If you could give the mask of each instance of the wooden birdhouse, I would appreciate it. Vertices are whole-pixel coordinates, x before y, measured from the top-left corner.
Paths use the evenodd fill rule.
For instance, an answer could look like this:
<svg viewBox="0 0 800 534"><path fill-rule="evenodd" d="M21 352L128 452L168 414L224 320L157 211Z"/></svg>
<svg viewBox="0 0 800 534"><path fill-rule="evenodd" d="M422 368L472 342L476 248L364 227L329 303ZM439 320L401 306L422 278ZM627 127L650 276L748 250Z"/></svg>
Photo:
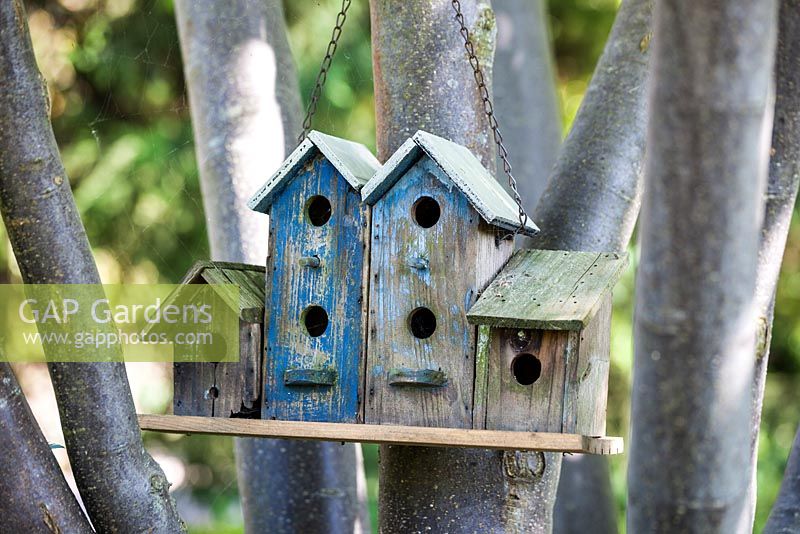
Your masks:
<svg viewBox="0 0 800 534"><path fill-rule="evenodd" d="M377 170L380 164L365 146L312 131L252 199L249 207L271 216L267 268L264 418L285 420L351 422L359 421L363 375L364 334L366 319L366 281L369 257L370 210L361 200L360 191Z"/></svg>
<svg viewBox="0 0 800 534"><path fill-rule="evenodd" d="M627 264L627 255L605 253L523 250L516 253L467 314L469 321L479 326L475 389L474 428L483 429L546 432L600 436L605 434L609 362L609 338L612 289Z"/></svg>
<svg viewBox="0 0 800 534"><path fill-rule="evenodd" d="M466 313L484 287L490 282L512 253L514 241L507 237L519 226L517 205L469 150L457 144L425 132L420 131L400 147L362 191L362 197L372 208L368 351L367 357L365 423L472 428L476 329L467 323ZM537 230L533 223L528 223L523 233L534 234Z"/></svg>
<svg viewBox="0 0 800 534"><path fill-rule="evenodd" d="M167 298L164 305L179 298L185 285L210 284L239 316L239 362L190 362L174 364L174 390L173 411L177 415L260 418L260 400L262 392L261 366L262 358L265 280L263 267L223 262L198 261L181 281L182 286ZM238 295L227 295L223 293L231 286L238 286Z"/></svg>

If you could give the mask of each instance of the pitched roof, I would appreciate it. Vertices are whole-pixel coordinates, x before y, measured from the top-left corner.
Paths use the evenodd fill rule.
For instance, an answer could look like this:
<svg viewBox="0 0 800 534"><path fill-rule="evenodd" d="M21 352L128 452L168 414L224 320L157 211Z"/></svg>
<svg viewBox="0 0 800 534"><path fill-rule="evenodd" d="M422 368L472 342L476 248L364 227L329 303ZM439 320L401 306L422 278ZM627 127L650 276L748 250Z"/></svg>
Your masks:
<svg viewBox="0 0 800 534"><path fill-rule="evenodd" d="M371 205L378 201L423 154L431 158L470 201L473 206L488 223L510 230L514 230L519 227L518 207L515 202L473 154L466 148L453 142L420 130L404 143L362 189L362 199ZM538 227L529 219L522 234L533 235L538 232Z"/></svg>
<svg viewBox="0 0 800 534"><path fill-rule="evenodd" d="M275 197L285 186L292 177L313 157L319 152L327 159L355 190L359 191L373 176L380 166L374 155L363 145L328 135L315 131L311 131L306 138L289 156L274 175L268 180L248 202L248 206L253 210L265 213L271 205Z"/></svg>
<svg viewBox="0 0 800 534"><path fill-rule="evenodd" d="M210 261L197 261L181 281L181 285L194 284L208 284L212 286L217 294L234 310L238 310L240 319L250 322L262 322L264 317L265 283L265 268L261 266L224 262ZM165 299L163 306L167 305L177 297L181 290L180 286ZM228 285L238 286L238 295L229 294L226 290Z"/></svg>
<svg viewBox="0 0 800 534"><path fill-rule="evenodd" d="M500 327L557 330L579 330L587 326L602 304L602 297L612 290L628 262L627 254L533 250L518 250L468 312L467 317L470 323Z"/></svg>

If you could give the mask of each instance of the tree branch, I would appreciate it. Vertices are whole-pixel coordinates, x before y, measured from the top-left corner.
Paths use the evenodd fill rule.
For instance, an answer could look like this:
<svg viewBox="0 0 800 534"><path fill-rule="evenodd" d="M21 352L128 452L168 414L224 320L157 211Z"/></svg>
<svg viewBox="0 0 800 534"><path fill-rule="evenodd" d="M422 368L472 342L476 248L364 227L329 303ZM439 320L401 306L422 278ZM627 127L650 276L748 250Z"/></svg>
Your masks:
<svg viewBox="0 0 800 534"><path fill-rule="evenodd" d="M636 294L635 351L629 479L628 531L635 532L740 532L747 529L747 500L749 458L751 395L754 362L756 262L763 209L762 198L766 181L771 110L768 106L774 53L776 2L772 0L681 0L656 4L646 186L640 230L642 248Z"/></svg>
<svg viewBox="0 0 800 534"><path fill-rule="evenodd" d="M756 503L756 472L758 439L769 352L775 293L787 237L800 182L800 0L781 0L778 25L778 40L775 65L776 95L771 157L764 220L759 251L756 296L761 328L756 349L756 366L753 394L754 409L751 430L751 478L750 497L751 525ZM800 473L797 460L799 444L795 441L780 493L764 532L787 532L800 527L800 487L795 483Z"/></svg>
<svg viewBox="0 0 800 534"><path fill-rule="evenodd" d="M645 147L647 76L652 10L652 0L625 0L621 5L609 38L569 134L563 145L551 178L532 216L542 231L527 244L533 248L598 251L625 251L638 215L642 190L641 176Z"/></svg>
<svg viewBox="0 0 800 534"><path fill-rule="evenodd" d="M89 533L94 532L65 480L58 464L38 426L9 364L0 361L0 426L3 430L0 434L0 476L4 482L0 486L0 501L4 505L3 530L10 532L36 532L48 530L52 532Z"/></svg>
<svg viewBox="0 0 800 534"><path fill-rule="evenodd" d="M100 284L99 278L86 235L78 215L49 121L47 88L36 66L21 0L0 3L0 126L0 209L25 283L69 283ZM54 363L49 365L67 448L78 486L94 526L101 531L143 531L176 532L184 529L168 491L169 484L160 468L143 448L124 365L120 363Z"/></svg>
<svg viewBox="0 0 800 534"><path fill-rule="evenodd" d="M612 30L571 130L561 150L552 176L532 216L543 231L526 244L531 247L567 250L626 251L640 208L647 119L646 104L648 85L649 47L653 8L651 0L626 0L620 7ZM554 530L561 533L582 532L589 528L600 533L617 532L617 522L607 459L575 455L561 465L563 470L555 505Z"/></svg>

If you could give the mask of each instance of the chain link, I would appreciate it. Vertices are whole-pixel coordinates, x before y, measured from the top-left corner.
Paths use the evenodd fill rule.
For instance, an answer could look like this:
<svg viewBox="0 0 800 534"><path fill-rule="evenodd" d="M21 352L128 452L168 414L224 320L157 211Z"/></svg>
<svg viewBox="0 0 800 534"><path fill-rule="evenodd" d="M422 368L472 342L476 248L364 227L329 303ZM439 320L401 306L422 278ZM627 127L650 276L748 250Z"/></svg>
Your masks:
<svg viewBox="0 0 800 534"><path fill-rule="evenodd" d="M517 187L517 183L513 175L512 167L509 161L508 152L504 144L498 121L494 113L493 105L481 66L476 54L469 30L466 24L459 0L452 0L452 5L455 12L455 18L460 26L460 32L464 40L464 44L483 104L484 112L488 119L499 154L503 164L503 169L513 194L514 200L517 205L520 226L515 230L514 236L525 228L528 218L522 203Z"/></svg>
<svg viewBox="0 0 800 534"><path fill-rule="evenodd" d="M341 35L343 26L346 20L348 10L352 0L342 0L342 5L336 19L336 23L332 33L331 39L327 47L326 54L321 64L315 83L302 125L302 131L298 138L298 144L304 140L311 129L312 119L316 112L322 89L327 80L328 72L331 66L332 60L337 48L339 39Z"/></svg>

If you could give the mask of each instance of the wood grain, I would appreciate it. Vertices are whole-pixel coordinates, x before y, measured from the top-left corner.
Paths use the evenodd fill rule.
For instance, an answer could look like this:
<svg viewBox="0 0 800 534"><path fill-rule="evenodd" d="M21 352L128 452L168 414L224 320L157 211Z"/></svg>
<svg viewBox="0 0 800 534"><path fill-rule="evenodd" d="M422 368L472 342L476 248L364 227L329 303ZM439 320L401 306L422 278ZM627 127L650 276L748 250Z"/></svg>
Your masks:
<svg viewBox="0 0 800 534"><path fill-rule="evenodd" d="M573 434L456 429L403 426L261 420L250 420L168 415L147 415L139 414L138 419L141 430L182 434L204 434L332 441L444 447L470 447L505 450L537 450L555 452L580 453L609 455L623 453L623 439L616 437L596 437Z"/></svg>
<svg viewBox="0 0 800 534"><path fill-rule="evenodd" d="M495 241L496 229L488 225L436 164L427 157L421 157L373 207L367 370L365 421L372 424L403 424L457 428L470 428L472 424L476 329L466 321L466 311L511 254L511 241ZM407 369L424 373L443 372L447 382L441 387L411 387L389 384L388 375L394 369ZM420 306L430 309L436 317L436 329L430 337L422 339L413 336L409 327L409 314ZM416 200L424 196L431 197L439 204L441 213L438 223L424 229L414 221L412 214Z"/></svg>
<svg viewBox="0 0 800 534"><path fill-rule="evenodd" d="M610 292L627 264L627 255L612 253L575 252L540 250L519 250L511 259L470 310L467 316L471 323L501 327L552 330L579 330L586 327L599 308L606 293Z"/></svg>
<svg viewBox="0 0 800 534"><path fill-rule="evenodd" d="M269 254L267 260L266 321L265 401L262 416L282 420L353 422L361 420L364 349L364 331L366 292L363 282L369 256L370 208L361 202L361 196L324 156L319 155L307 163L302 172L284 186L270 207L270 217L279 223L270 225ZM323 195L331 204L331 218L321 226L313 225L305 212L309 200L316 195ZM286 371L323 371L336 377L332 385L304 385L286 380ZM311 306L321 306L327 314L328 326L320 336L312 337L304 325L304 312ZM321 261L317 268L299 260L317 256Z"/></svg>
<svg viewBox="0 0 800 534"><path fill-rule="evenodd" d="M173 367L173 380L174 386L173 409L176 414L186 415L258 417L263 386L261 369L263 357L264 275L265 270L263 266L211 261L198 261L183 278L181 284L217 284L217 292L230 306L239 311L239 343L240 361L213 363L203 362L175 363ZM226 295L226 287L231 284L239 286L239 300ZM179 297L179 289L166 299L164 305Z"/></svg>

